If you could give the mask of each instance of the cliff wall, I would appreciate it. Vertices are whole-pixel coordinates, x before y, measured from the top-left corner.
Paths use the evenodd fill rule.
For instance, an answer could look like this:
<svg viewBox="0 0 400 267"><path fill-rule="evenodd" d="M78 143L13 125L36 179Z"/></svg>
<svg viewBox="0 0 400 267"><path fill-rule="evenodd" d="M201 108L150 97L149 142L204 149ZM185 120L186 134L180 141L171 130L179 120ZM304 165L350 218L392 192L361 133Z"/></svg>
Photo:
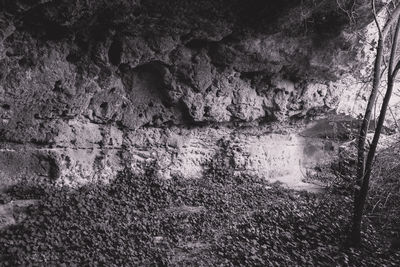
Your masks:
<svg viewBox="0 0 400 267"><path fill-rule="evenodd" d="M261 176L274 181L281 181L295 187L303 185L302 178L307 169L330 159L337 151L337 140L351 138L354 117L362 113L374 55L373 42L376 37L371 21L368 3L361 1L311 1L170 0L115 1L75 0L2 0L0 8L0 184L7 185L26 180L55 181L73 186L96 181L108 181L125 167L141 173L150 164L162 177L181 176L188 178L198 178L214 158L223 159L234 172Z"/></svg>

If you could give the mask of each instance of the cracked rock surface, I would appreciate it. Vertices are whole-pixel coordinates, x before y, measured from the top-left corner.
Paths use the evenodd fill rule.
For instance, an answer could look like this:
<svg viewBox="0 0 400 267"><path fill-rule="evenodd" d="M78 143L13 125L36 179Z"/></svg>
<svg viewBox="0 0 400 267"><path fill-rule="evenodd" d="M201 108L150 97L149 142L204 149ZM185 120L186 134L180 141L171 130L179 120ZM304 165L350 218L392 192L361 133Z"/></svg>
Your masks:
<svg viewBox="0 0 400 267"><path fill-rule="evenodd" d="M0 110L0 182L7 185L26 179L40 179L75 185L98 180L109 180L125 167L140 171L151 162L166 179L172 175L200 177L206 163L223 151L235 170L285 182L293 178L295 186L301 184L302 169L331 155L336 150L321 139L314 141L300 135L305 121L322 114L342 113L357 115L361 108L354 104L357 97L362 98L366 89L356 81L368 75L373 57L369 43L371 35L368 30L370 19L367 14L352 21L333 1L308 1L174 0L118 1L90 0L2 0L0 6ZM363 15L368 6L362 1L356 1L353 11ZM308 156L310 145L314 147L316 156Z"/></svg>

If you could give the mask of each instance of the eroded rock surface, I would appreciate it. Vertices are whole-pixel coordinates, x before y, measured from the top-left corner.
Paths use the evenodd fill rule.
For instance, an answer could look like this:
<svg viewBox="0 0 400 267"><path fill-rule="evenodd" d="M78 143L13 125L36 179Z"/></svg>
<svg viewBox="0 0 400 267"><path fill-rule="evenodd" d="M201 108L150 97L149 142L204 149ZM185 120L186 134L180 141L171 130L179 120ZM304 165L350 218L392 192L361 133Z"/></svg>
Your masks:
<svg viewBox="0 0 400 267"><path fill-rule="evenodd" d="M375 37L371 28L367 4L360 0L349 6L350 1L319 1L210 1L157 0L137 1L22 0L0 2L0 173L1 184L12 184L23 179L41 179L76 185L92 181L112 179L125 166L140 171L151 162L163 177L179 175L189 178L199 177L213 157L224 155L235 171L261 176L273 181L278 180L296 186L301 184L303 169L329 157L336 148L326 140L302 136L302 127L293 127L308 119L330 112L358 115L362 108L367 87L358 82L369 75L373 59L371 40ZM347 10L363 16L349 18Z"/></svg>
<svg viewBox="0 0 400 267"><path fill-rule="evenodd" d="M0 229L2 229L16 224L21 222L28 216L27 213L27 209L32 206L37 205L38 201L36 200L15 200L5 204L0 204Z"/></svg>

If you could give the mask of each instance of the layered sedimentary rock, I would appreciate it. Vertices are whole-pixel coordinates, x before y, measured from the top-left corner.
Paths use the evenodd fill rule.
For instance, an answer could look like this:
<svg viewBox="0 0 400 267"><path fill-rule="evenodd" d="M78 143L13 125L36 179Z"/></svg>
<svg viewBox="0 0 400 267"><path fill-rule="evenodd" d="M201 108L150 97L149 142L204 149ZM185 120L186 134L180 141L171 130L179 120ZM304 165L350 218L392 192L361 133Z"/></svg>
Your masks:
<svg viewBox="0 0 400 267"><path fill-rule="evenodd" d="M312 119L323 114L344 113L357 116L362 110L373 60L373 40L376 36L370 26L369 6L363 1L220 1L146 0L140 1L18 0L14 1L2 0L0 12L0 182L9 185L25 179L55 181L76 186L91 181L112 179L124 167L139 172L151 164L162 177L180 176L198 179L214 157L225 157L234 171L286 182L301 187L301 178L309 167L327 159L337 150L337 146L325 137L342 138L334 131L343 124L343 120L325 124L327 134L310 134Z"/></svg>

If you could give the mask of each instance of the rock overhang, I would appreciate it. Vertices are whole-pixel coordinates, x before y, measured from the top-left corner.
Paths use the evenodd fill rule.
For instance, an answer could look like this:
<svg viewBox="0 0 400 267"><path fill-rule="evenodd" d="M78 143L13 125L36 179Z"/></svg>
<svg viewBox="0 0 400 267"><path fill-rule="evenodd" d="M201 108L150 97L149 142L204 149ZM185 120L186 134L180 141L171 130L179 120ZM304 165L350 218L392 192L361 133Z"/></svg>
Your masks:
<svg viewBox="0 0 400 267"><path fill-rule="evenodd" d="M227 153L239 162L231 168L272 179L274 166L285 170L285 160L296 161L293 176L299 176L303 164L297 163L310 157L307 142L293 129L287 134L269 139L276 131L265 130L261 135L256 128L265 126L268 130L271 123L286 125L334 111L358 115L354 102L366 91L356 81L367 74L373 58L368 38L362 34L371 17L366 15L367 5L362 1L183 1L179 0L157 1L83 1L73 0L49 1L1 1L0 46L0 87L1 113L0 132L3 170L1 176L4 181L18 180L30 176L40 179L60 179L70 184L80 184L85 181L108 179L125 167L140 169L143 164L152 160L162 174L193 176L189 173L201 173L203 165L214 157L220 149L219 143L233 142L237 134L244 147L241 152ZM281 161L269 158L267 150L290 155ZM182 144L180 149L171 149L169 135L174 135ZM216 137L206 141L200 136L209 134ZM203 130L215 126L223 128L219 131ZM317 145L323 155L328 146ZM253 130L244 132L240 123ZM292 138L287 147L284 138ZM295 146L295 150L278 150ZM288 175L274 174L286 179Z"/></svg>

